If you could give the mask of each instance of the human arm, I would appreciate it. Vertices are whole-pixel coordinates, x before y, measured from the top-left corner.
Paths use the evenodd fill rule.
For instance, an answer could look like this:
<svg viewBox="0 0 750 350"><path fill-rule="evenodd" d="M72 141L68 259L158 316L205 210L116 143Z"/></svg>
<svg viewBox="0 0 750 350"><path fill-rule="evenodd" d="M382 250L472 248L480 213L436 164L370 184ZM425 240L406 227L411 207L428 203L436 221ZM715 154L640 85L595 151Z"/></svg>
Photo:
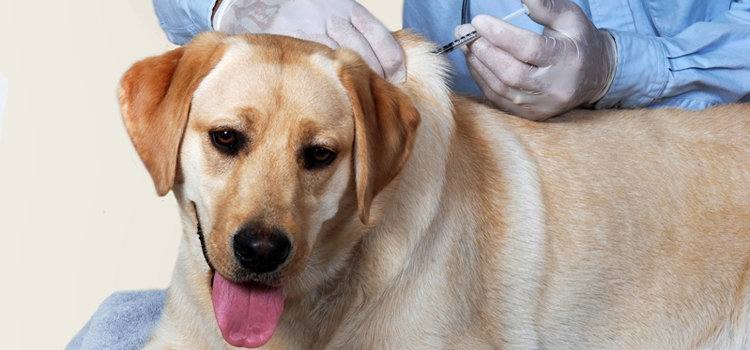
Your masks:
<svg viewBox="0 0 750 350"><path fill-rule="evenodd" d="M610 30L617 43L618 55L618 68L609 91L597 105L600 109L615 106L626 108L653 107L673 107L691 109L700 109L719 104L750 101L750 4L750 0L730 1L726 10L715 15L701 14L707 19L688 23L680 23L680 16L669 18L662 13L653 24L659 31L659 35L645 35L619 30ZM695 17L701 12L694 10L686 16Z"/></svg>
<svg viewBox="0 0 750 350"><path fill-rule="evenodd" d="M211 20L213 15L214 8L217 2L216 0L153 0L154 9L162 29L166 34L169 41L177 45L182 45L188 42L194 37L204 31L212 30Z"/></svg>

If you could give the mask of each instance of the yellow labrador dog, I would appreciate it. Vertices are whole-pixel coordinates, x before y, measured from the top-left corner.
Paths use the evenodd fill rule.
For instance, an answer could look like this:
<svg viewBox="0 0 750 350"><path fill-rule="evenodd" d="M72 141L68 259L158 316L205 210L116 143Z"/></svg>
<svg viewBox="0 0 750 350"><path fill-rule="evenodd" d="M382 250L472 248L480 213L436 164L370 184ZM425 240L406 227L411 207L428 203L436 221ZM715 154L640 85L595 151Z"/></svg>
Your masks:
<svg viewBox="0 0 750 350"><path fill-rule="evenodd" d="M261 347L275 349L750 349L750 105L735 105L699 111L661 110L574 111L545 123L528 122L451 93L446 87L444 59L431 53L434 46L405 32L395 34L406 52L408 80L397 86L378 76L352 51L271 35L228 36L206 32L184 47L137 63L123 76L119 94L126 127L161 196L173 190L179 204L184 233L165 311L146 349L228 349Z"/></svg>

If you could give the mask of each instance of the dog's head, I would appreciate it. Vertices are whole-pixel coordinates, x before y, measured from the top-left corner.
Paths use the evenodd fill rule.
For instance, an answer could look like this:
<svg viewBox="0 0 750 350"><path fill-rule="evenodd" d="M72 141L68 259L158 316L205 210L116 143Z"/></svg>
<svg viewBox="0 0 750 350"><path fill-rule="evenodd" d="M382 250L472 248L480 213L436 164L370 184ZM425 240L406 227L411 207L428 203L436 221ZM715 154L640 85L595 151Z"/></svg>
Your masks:
<svg viewBox="0 0 750 350"><path fill-rule="evenodd" d="M217 274L213 280L213 304L224 338L235 346L258 346L268 340L279 317L283 286L300 277L312 257L316 258L314 251L332 252L347 246L336 223L360 221L367 225L373 199L395 179L407 161L420 119L408 96L373 72L357 54L346 49L332 50L318 44L272 35L227 36L217 33L205 33L181 48L138 62L124 74L118 94L126 127L161 196L173 189L183 210L193 214L202 234L205 258ZM263 314L255 324L245 323L252 313Z"/></svg>

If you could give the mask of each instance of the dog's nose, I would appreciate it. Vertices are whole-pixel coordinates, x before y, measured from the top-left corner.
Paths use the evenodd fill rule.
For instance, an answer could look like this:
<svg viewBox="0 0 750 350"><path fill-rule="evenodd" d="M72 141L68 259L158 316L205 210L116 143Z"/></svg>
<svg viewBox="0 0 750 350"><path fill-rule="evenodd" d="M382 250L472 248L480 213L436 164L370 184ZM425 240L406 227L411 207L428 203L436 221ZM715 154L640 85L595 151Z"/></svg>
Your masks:
<svg viewBox="0 0 750 350"><path fill-rule="evenodd" d="M252 225L242 229L234 235L233 241L234 247L234 254L244 268L257 274L274 271L285 262L289 255L292 245L286 234L280 230L266 228L261 225Z"/></svg>

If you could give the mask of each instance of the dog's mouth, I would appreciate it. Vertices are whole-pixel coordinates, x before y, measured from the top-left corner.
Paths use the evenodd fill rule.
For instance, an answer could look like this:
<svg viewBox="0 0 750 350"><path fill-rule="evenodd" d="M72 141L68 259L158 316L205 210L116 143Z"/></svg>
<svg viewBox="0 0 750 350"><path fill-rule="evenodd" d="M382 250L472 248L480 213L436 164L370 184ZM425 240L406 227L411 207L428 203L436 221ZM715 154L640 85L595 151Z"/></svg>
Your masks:
<svg viewBox="0 0 750 350"><path fill-rule="evenodd" d="M268 342L274 333L279 321L283 308L284 286L275 287L259 282L235 282L226 278L216 271L209 258L196 206L193 201L197 220L197 231L205 260L211 271L212 302L217 323L226 342L235 347L254 348L262 346Z"/></svg>
<svg viewBox="0 0 750 350"><path fill-rule="evenodd" d="M212 301L216 318L223 337L227 343L237 347L255 348L266 344L273 335L283 310L283 287L274 287L255 282L247 283L238 283L228 280L218 273L214 273L212 285Z"/></svg>

